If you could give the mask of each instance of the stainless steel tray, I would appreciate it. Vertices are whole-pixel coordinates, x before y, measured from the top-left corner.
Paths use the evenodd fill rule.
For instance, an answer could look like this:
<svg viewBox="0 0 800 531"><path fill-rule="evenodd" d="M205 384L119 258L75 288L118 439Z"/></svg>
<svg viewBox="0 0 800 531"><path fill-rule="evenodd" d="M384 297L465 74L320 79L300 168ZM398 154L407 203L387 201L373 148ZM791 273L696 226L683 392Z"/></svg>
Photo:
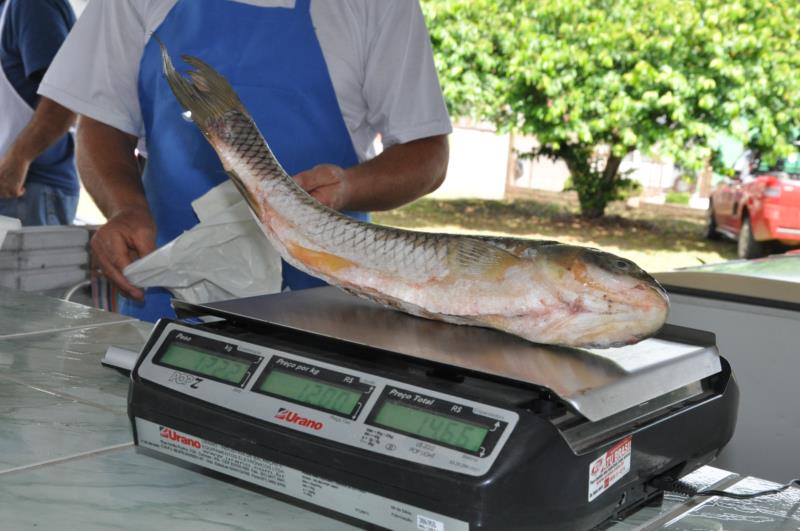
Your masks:
<svg viewBox="0 0 800 531"><path fill-rule="evenodd" d="M721 365L713 334L682 328L667 326L658 337L620 348L586 350L540 345L494 330L468 326L460 326L414 317L353 296L333 287L313 289L196 305L172 301L180 314L227 316L260 323L267 323L381 349L404 356L420 358L548 388L592 422L600 420L676 390L719 372Z"/></svg>

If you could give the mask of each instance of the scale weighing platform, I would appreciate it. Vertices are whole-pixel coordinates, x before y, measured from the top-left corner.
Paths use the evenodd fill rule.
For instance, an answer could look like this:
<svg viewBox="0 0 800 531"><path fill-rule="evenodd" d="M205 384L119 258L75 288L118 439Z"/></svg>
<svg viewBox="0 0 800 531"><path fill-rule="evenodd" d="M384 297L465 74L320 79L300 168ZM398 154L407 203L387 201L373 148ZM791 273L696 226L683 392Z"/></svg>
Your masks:
<svg viewBox="0 0 800 531"><path fill-rule="evenodd" d="M409 316L328 287L200 305L174 302L180 321L162 320L156 326L130 374L129 409L136 444L145 451L167 456L241 480L269 494L364 527L424 531L589 529L659 498L662 493L650 483L661 476L679 477L711 461L733 435L739 394L728 363L718 355L713 334L667 326L659 336L629 347L592 351L538 345L492 330L446 324Z"/></svg>

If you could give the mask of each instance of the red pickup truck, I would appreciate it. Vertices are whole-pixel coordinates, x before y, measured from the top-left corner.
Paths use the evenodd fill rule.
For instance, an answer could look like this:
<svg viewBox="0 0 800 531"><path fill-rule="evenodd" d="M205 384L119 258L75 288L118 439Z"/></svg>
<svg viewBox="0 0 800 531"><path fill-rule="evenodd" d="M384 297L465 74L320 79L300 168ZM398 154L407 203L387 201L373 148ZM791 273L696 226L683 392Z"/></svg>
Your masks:
<svg viewBox="0 0 800 531"><path fill-rule="evenodd" d="M772 164L759 160L758 155L746 155L745 163L735 178L724 179L711 194L706 225L706 238L716 239L723 235L735 239L738 243L737 249L739 258L754 258L767 255L781 245L793 247L800 246L800 149L797 152Z"/></svg>

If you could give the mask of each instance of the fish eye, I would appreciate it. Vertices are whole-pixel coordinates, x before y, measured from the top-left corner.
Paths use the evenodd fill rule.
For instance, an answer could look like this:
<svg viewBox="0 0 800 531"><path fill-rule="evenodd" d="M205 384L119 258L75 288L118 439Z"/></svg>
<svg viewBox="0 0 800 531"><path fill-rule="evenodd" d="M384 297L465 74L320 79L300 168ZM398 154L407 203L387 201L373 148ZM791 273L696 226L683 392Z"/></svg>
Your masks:
<svg viewBox="0 0 800 531"><path fill-rule="evenodd" d="M619 269L625 270L629 268L629 263L623 260L617 260L615 264Z"/></svg>

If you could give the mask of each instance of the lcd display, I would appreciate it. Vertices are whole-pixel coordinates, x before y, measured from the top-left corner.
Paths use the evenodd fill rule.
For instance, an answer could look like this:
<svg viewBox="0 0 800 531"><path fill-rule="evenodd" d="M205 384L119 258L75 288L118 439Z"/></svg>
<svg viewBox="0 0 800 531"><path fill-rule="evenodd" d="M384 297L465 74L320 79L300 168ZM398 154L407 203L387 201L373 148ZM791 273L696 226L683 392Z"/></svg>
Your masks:
<svg viewBox="0 0 800 531"><path fill-rule="evenodd" d="M264 380L258 390L283 397L308 405L336 412L348 416L352 414L363 393L351 390L345 387L321 382L320 380L278 370L272 370Z"/></svg>
<svg viewBox="0 0 800 531"><path fill-rule="evenodd" d="M158 361L162 364L179 369L186 370L238 385L250 367L250 363L232 358L195 349L182 344L172 343Z"/></svg>
<svg viewBox="0 0 800 531"><path fill-rule="evenodd" d="M378 425L414 435L468 451L475 452L480 449L488 432L488 428L424 410L408 406L391 400L387 400L376 415L373 422Z"/></svg>

